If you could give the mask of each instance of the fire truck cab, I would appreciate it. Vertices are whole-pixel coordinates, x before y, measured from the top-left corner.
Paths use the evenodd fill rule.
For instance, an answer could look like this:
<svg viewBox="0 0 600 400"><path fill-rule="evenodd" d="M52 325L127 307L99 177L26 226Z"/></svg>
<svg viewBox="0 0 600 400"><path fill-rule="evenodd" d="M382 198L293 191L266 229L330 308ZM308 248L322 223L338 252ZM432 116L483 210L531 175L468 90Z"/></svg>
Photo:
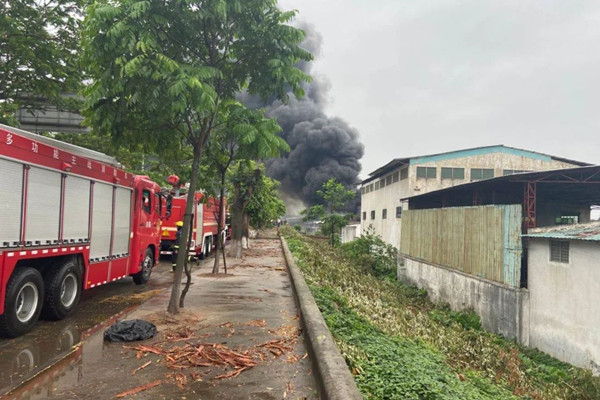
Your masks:
<svg viewBox="0 0 600 400"><path fill-rule="evenodd" d="M103 154L0 124L0 219L4 225L0 232L0 336L16 337L30 330L41 314L48 319L62 319L74 311L82 291L130 276L138 285L147 282L158 256L160 241L160 220L163 206L159 185L144 176L136 176L121 169L115 159Z"/></svg>

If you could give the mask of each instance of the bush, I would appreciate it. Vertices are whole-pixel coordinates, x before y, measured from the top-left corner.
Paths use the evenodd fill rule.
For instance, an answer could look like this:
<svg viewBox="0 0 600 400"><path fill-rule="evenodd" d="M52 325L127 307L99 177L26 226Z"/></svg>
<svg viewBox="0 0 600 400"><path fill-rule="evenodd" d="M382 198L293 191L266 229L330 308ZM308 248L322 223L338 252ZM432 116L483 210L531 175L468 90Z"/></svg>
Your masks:
<svg viewBox="0 0 600 400"><path fill-rule="evenodd" d="M360 265L368 270L377 277L382 278L388 278L395 279L397 266L397 249L382 240L379 236L375 235L369 230L365 234L353 241L342 245L342 249L345 256L351 261Z"/></svg>

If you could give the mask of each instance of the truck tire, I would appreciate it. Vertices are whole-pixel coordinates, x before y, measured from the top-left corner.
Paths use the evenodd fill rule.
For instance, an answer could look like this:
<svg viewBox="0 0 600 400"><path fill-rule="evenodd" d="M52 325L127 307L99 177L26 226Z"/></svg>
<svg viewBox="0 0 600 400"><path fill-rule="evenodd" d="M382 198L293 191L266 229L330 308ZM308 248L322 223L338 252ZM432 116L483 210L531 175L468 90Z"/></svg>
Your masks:
<svg viewBox="0 0 600 400"><path fill-rule="evenodd" d="M136 285L139 285L147 283L150 277L154 263L154 255L151 249L149 247L145 253L144 258L142 262L142 269L138 272L132 276L134 281Z"/></svg>
<svg viewBox="0 0 600 400"><path fill-rule="evenodd" d="M199 260L203 260L206 259L206 239L204 239L200 248L200 250L201 251L197 252L198 258Z"/></svg>
<svg viewBox="0 0 600 400"><path fill-rule="evenodd" d="M42 308L42 300L44 296L44 284L43 279L39 271L33 268L27 267L15 269L6 287L4 314L0 316L0 336L12 338L17 337L31 330L38 319Z"/></svg>
<svg viewBox="0 0 600 400"><path fill-rule="evenodd" d="M211 239L210 237L206 237L205 240L204 244L205 258L209 256L211 253L212 247L211 243Z"/></svg>
<svg viewBox="0 0 600 400"><path fill-rule="evenodd" d="M72 260L60 263L57 267L45 272L45 300L42 313L45 319L54 320L60 320L71 314L78 304L81 295L82 285L80 267Z"/></svg>

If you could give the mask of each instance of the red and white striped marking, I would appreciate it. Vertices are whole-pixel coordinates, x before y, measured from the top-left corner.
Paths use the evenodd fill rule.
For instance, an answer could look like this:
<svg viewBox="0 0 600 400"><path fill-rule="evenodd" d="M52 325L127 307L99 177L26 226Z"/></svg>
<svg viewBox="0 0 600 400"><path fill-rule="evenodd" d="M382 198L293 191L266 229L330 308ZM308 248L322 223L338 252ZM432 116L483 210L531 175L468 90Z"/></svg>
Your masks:
<svg viewBox="0 0 600 400"><path fill-rule="evenodd" d="M92 288L100 286L107 283L116 281L127 277L129 275L121 275L123 276L116 277L111 280L113 281L104 281L99 283L93 284L90 285L90 288Z"/></svg>
<svg viewBox="0 0 600 400"><path fill-rule="evenodd" d="M70 252L83 251L84 249L89 250L91 246L77 246L75 247L66 247L50 249L43 249L20 251L7 252L6 255L7 257L22 256L26 256L31 255L29 256L44 254L63 252Z"/></svg>

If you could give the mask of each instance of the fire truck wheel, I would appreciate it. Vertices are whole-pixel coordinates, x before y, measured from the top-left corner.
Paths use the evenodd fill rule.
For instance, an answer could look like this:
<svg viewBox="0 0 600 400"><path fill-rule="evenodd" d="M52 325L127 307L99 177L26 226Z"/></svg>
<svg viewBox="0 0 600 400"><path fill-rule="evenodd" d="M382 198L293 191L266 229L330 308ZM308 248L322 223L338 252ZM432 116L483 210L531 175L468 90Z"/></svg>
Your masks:
<svg viewBox="0 0 600 400"><path fill-rule="evenodd" d="M205 240L204 248L205 253L205 257L208 257L211 253L211 246L212 248L211 241L211 240L208 236Z"/></svg>
<svg viewBox="0 0 600 400"><path fill-rule="evenodd" d="M0 316L0 336L7 337L17 337L29 331L38 319L41 312L43 295L44 295L44 284L43 279L39 271L33 268L26 267L24 268L17 268L13 273L6 288L5 307L5 313Z"/></svg>
<svg viewBox="0 0 600 400"><path fill-rule="evenodd" d="M43 311L44 318L51 320L59 320L64 318L70 314L76 307L80 298L82 287L80 269L74 261L70 260L59 264L45 274L45 283L46 293Z"/></svg>
<svg viewBox="0 0 600 400"><path fill-rule="evenodd" d="M147 283L150 277L154 263L154 256L152 251L149 247L146 251L144 258L142 262L142 269L137 273L132 276L135 284L139 285Z"/></svg>

